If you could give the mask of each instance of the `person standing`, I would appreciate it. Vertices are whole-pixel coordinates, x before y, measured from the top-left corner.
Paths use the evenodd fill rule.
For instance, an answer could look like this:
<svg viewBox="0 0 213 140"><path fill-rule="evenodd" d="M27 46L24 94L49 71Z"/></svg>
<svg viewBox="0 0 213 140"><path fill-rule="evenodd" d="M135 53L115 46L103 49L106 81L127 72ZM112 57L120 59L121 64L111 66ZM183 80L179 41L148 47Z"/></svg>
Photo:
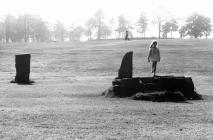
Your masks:
<svg viewBox="0 0 213 140"><path fill-rule="evenodd" d="M127 30L126 29L125 40L129 40L129 31Z"/></svg>
<svg viewBox="0 0 213 140"><path fill-rule="evenodd" d="M152 74L153 72L155 77L156 75L157 63L160 62L160 51L158 47L158 43L155 39L154 41L152 41L151 45L150 43L148 58L148 62L150 62L151 60L152 65L151 70Z"/></svg>

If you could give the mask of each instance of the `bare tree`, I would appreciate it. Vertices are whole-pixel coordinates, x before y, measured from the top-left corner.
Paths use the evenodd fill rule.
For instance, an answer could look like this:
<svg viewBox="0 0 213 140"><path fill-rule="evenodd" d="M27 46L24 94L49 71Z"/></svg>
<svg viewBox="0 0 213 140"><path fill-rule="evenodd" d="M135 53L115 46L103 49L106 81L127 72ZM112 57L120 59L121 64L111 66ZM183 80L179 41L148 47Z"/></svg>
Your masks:
<svg viewBox="0 0 213 140"><path fill-rule="evenodd" d="M34 17L32 20L32 38L35 40L40 42L40 41L44 42L42 41L48 41L50 38L50 32L48 28L48 22L43 21L42 19L38 17Z"/></svg>
<svg viewBox="0 0 213 140"><path fill-rule="evenodd" d="M139 27L139 28L138 32L141 33L143 38L145 38L145 34L147 27L148 23L147 22L148 20L145 13L143 12L142 12L138 21L137 24Z"/></svg>
<svg viewBox="0 0 213 140"><path fill-rule="evenodd" d="M69 36L70 42L71 40L74 41L80 41L80 39L83 34L85 30L82 26L78 25L80 26L75 27L73 26L69 32Z"/></svg>
<svg viewBox="0 0 213 140"><path fill-rule="evenodd" d="M175 30L176 32L178 28L177 21L174 19L172 19L168 21L163 25L162 24L162 29L163 35L166 39L167 38L167 34L170 32L171 33L171 37L172 39L172 34Z"/></svg>
<svg viewBox="0 0 213 140"><path fill-rule="evenodd" d="M102 28L101 32L102 30L101 35L104 39L105 39L109 38L107 37L110 36L112 32L109 26L105 25L103 25Z"/></svg>
<svg viewBox="0 0 213 140"><path fill-rule="evenodd" d="M16 36L15 40L21 40L19 39L23 38L25 42L28 42L30 37L32 37L33 29L33 15L26 14L24 15L19 15L18 19L17 20L17 31L18 29L17 33L18 33Z"/></svg>
<svg viewBox="0 0 213 140"><path fill-rule="evenodd" d="M15 17L11 15L7 15L4 22L5 32L6 43L9 43L12 38L13 33L14 31L14 27L16 22L16 18Z"/></svg>
<svg viewBox="0 0 213 140"><path fill-rule="evenodd" d="M97 31L97 38L98 40L102 38L101 37L102 28L104 24L103 19L104 21L104 15L103 11L99 9L94 15L96 25Z"/></svg>
<svg viewBox="0 0 213 140"><path fill-rule="evenodd" d="M178 23L177 22L174 18L169 21L170 24L170 28L171 38L173 38L172 33L177 31L178 27Z"/></svg>
<svg viewBox="0 0 213 140"><path fill-rule="evenodd" d="M49 39L50 33L49 31L47 22L44 22L39 16L26 14L24 15L19 15L16 19L14 16L8 15L6 17L4 23L3 22L0 31L2 35L0 36L4 36L6 41L6 43L13 42L21 42L23 41L28 42L30 38L33 42L33 40L41 41L45 41Z"/></svg>
<svg viewBox="0 0 213 140"><path fill-rule="evenodd" d="M153 23L158 25L158 38L161 38L162 28L163 22L165 22L167 20L171 13L167 11L166 10L166 9L162 7L158 7L155 11L154 13L155 17L154 18Z"/></svg>
<svg viewBox="0 0 213 140"><path fill-rule="evenodd" d="M180 37L181 39L185 37L186 36L186 32L187 30L186 26L181 26L181 28L179 30Z"/></svg>
<svg viewBox="0 0 213 140"><path fill-rule="evenodd" d="M125 32L131 28L129 21L126 19L124 15L122 15L118 17L118 26L116 30L118 33L118 35L119 39L121 34L125 34Z"/></svg>
<svg viewBox="0 0 213 140"><path fill-rule="evenodd" d="M66 30L64 26L61 22L58 21L54 26L54 30L53 33L54 31L54 36L57 42L58 41L64 41L66 33Z"/></svg>
<svg viewBox="0 0 213 140"><path fill-rule="evenodd" d="M115 19L113 18L112 17L109 21L109 27L111 31L111 35L115 34L114 33L115 23Z"/></svg>
<svg viewBox="0 0 213 140"><path fill-rule="evenodd" d="M85 24L86 27L85 32L86 35L89 36L89 40L92 40L93 30L95 29L96 25L95 19L93 18L91 18L87 20Z"/></svg>
<svg viewBox="0 0 213 140"><path fill-rule="evenodd" d="M3 41L5 38L5 27L3 26L5 26L3 22L0 22L0 42L4 42Z"/></svg>
<svg viewBox="0 0 213 140"><path fill-rule="evenodd" d="M167 38L167 35L170 31L171 26L170 22L167 22L163 25L162 26L163 37Z"/></svg>

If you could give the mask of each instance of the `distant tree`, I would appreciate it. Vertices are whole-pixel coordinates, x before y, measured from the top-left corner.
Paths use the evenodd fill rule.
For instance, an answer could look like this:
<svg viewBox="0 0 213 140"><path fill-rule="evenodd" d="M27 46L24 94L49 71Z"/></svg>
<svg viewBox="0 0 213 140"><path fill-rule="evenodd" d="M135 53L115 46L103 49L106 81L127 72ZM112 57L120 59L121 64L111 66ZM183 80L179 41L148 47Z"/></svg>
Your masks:
<svg viewBox="0 0 213 140"><path fill-rule="evenodd" d="M89 40L92 40L93 30L94 30L96 26L96 22L94 18L91 18L87 20L85 24L86 28L85 31L85 35L88 36L89 36Z"/></svg>
<svg viewBox="0 0 213 140"><path fill-rule="evenodd" d="M156 20L157 25L158 23L158 38L161 38L162 26L162 22L165 20L162 18L165 18L160 15L157 15L155 20Z"/></svg>
<svg viewBox="0 0 213 140"><path fill-rule="evenodd" d="M48 26L48 22L43 21L42 19L38 17L34 17L33 21L32 22L32 31L33 29L32 34L32 38L37 41L41 42L46 41L48 41L50 37L50 32Z"/></svg>
<svg viewBox="0 0 213 140"><path fill-rule="evenodd" d="M74 41L80 41L80 39L83 34L85 30L82 26L78 26L76 27L72 27L69 33L69 38L71 42L71 40Z"/></svg>
<svg viewBox="0 0 213 140"><path fill-rule="evenodd" d="M2 22L0 22L0 42L4 42L3 41L5 38L5 30L4 23Z"/></svg>
<svg viewBox="0 0 213 140"><path fill-rule="evenodd" d="M5 24L4 28L5 26L5 35L6 43L9 43L12 38L12 37L14 33L14 29L16 22L16 18L15 17L11 15L7 15L4 21L4 26Z"/></svg>
<svg viewBox="0 0 213 140"><path fill-rule="evenodd" d="M57 41L64 41L66 34L66 30L64 26L61 22L58 21L54 26L54 29L53 33L54 31L54 36Z"/></svg>
<svg viewBox="0 0 213 140"><path fill-rule="evenodd" d="M111 35L112 31L109 26L105 25L103 25L102 28L101 32L102 30L101 35L104 39L106 39Z"/></svg>
<svg viewBox="0 0 213 140"><path fill-rule="evenodd" d="M207 39L208 35L209 37L212 30L211 19L207 17L202 17L204 18L202 23L203 25L203 33L206 39Z"/></svg>
<svg viewBox="0 0 213 140"><path fill-rule="evenodd" d="M180 37L181 39L185 37L186 36L186 32L187 30L186 26L181 26L181 28L179 30Z"/></svg>
<svg viewBox="0 0 213 140"><path fill-rule="evenodd" d="M33 31L32 27L33 29L32 24L32 18L34 17L30 16L32 15L26 14L23 16L24 20L24 41L27 42L30 40L28 39L32 36L32 32Z"/></svg>
<svg viewBox="0 0 213 140"><path fill-rule="evenodd" d="M13 22L12 30L10 38L11 42L19 42L23 41L24 35L23 29L22 26L23 28L22 24L20 24L18 19L15 19L14 24Z"/></svg>
<svg viewBox="0 0 213 140"><path fill-rule="evenodd" d="M167 11L163 7L160 7L156 8L156 9L153 15L154 15L153 23L158 25L158 38L161 38L162 28L163 23L168 19L171 13Z"/></svg>
<svg viewBox="0 0 213 140"><path fill-rule="evenodd" d="M129 21L123 16L125 15L122 15L118 17L118 26L116 30L118 32L118 36L120 39L120 35L123 34L124 35L127 30L131 29L131 27Z"/></svg>
<svg viewBox="0 0 213 140"><path fill-rule="evenodd" d="M99 9L94 15L95 23L96 23L97 33L97 38L98 40L101 39L102 35L101 37L102 29L102 28L104 24L103 19L104 21L104 15L103 11Z"/></svg>
<svg viewBox="0 0 213 140"><path fill-rule="evenodd" d="M27 22L24 16L20 15L19 15L16 21L15 27L14 31L15 31L12 37L12 41L15 42L21 42L23 39L26 43L27 42L29 38L29 33L30 35L28 28L29 30L29 27L26 22Z"/></svg>
<svg viewBox="0 0 213 140"><path fill-rule="evenodd" d="M28 43L29 39L33 41L33 40L40 41L45 41L49 40L50 33L47 22L44 22L39 16L27 14L24 15L19 15L16 19L14 16L8 15L6 17L3 23L2 22L2 26L0 29L0 34L4 33L4 40L6 40L6 43L13 42L20 42L24 41ZM3 26L3 30L2 28Z"/></svg>
<svg viewBox="0 0 213 140"><path fill-rule="evenodd" d="M186 34L190 36L195 38L202 37L204 34L206 38L210 35L211 29L211 22L210 18L203 16L199 14L194 14L190 16L189 16L186 21L186 26L187 32Z"/></svg>
<svg viewBox="0 0 213 140"><path fill-rule="evenodd" d="M145 38L145 34L147 27L148 23L147 22L148 20L144 12L142 12L138 21L137 24L139 27L139 28L138 32L141 33L143 38Z"/></svg>
<svg viewBox="0 0 213 140"><path fill-rule="evenodd" d="M112 17L109 21L109 27L111 31L111 35L114 35L115 29L115 19L113 18Z"/></svg>
<svg viewBox="0 0 213 140"><path fill-rule="evenodd" d="M166 39L167 38L167 34L170 32L171 33L171 37L172 39L172 34L175 30L176 32L178 28L177 21L174 19L169 20L171 21L167 21L163 26L162 24L162 29L163 35Z"/></svg>
<svg viewBox="0 0 213 140"><path fill-rule="evenodd" d="M170 31L171 26L170 22L167 22L163 25L162 26L163 37L167 38L167 35Z"/></svg>
<svg viewBox="0 0 213 140"><path fill-rule="evenodd" d="M172 19L168 22L170 22L170 27L171 39L172 37L172 33L177 31L178 29L178 25L176 20L174 19Z"/></svg>
<svg viewBox="0 0 213 140"><path fill-rule="evenodd" d="M17 20L18 23L17 28L18 32L17 30L18 35L17 33L15 40L17 40L18 38L18 40L23 37L24 41L27 42L28 42L30 37L32 37L33 27L32 28L33 22L32 24L33 18L33 16L28 14L24 14L26 15L20 15Z"/></svg>

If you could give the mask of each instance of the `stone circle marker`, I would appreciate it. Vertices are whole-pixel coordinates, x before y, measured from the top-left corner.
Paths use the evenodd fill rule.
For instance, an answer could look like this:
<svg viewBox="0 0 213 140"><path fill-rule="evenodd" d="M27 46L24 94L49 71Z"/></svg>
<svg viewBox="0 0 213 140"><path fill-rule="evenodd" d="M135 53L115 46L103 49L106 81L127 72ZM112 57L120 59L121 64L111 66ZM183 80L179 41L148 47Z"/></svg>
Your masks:
<svg viewBox="0 0 213 140"><path fill-rule="evenodd" d="M126 78L132 78L133 70L132 62L133 52L131 51L129 52L127 52L124 56L122 60L120 68L118 72L118 77L119 79Z"/></svg>
<svg viewBox="0 0 213 140"><path fill-rule="evenodd" d="M105 96L106 97L131 97L132 99L139 100L146 100L162 102L163 101L169 101L176 102L188 100L197 100L202 99L202 96L196 92L194 85L194 84L191 77L179 76L166 76L144 77L132 77L133 70L132 69L132 60L133 52L131 51L125 54L122 60L122 62L120 68L118 72L118 77L115 78L112 82L112 86L101 94Z"/></svg>
<svg viewBox="0 0 213 140"><path fill-rule="evenodd" d="M30 63L31 55L29 54L18 54L20 55L15 55L15 61L16 75L14 80L10 82L13 82L11 83L27 84L33 83L33 81L30 81L29 76L30 78Z"/></svg>

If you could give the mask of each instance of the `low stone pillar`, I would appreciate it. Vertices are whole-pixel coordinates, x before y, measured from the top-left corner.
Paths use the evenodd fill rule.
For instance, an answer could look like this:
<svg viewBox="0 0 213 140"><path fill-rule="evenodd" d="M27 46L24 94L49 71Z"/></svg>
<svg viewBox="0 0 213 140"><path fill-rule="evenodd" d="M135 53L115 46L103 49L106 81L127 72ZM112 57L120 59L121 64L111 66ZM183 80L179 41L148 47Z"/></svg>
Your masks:
<svg viewBox="0 0 213 140"><path fill-rule="evenodd" d="M18 83L27 84L32 83L32 80L31 82L29 78L30 74L30 63L31 55L29 54L19 54L21 55L16 55L15 58L15 62L16 72L15 81L13 82Z"/></svg>

